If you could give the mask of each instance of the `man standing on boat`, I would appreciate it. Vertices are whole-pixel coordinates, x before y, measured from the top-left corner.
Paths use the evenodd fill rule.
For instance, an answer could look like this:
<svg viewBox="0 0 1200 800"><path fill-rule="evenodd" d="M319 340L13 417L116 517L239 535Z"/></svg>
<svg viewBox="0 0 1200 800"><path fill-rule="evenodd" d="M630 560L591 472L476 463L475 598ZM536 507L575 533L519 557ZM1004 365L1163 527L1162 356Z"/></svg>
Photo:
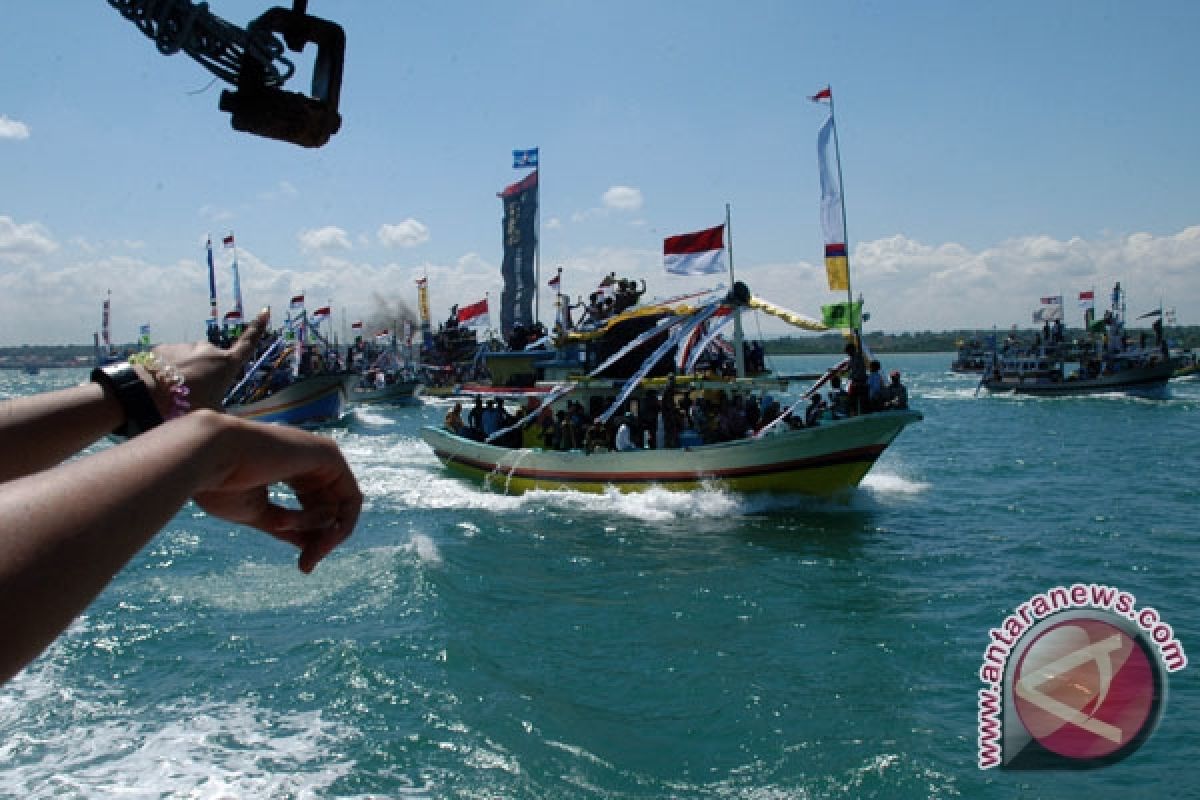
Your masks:
<svg viewBox="0 0 1200 800"><path fill-rule="evenodd" d="M849 410L851 415L857 415L863 413L867 403L867 384L868 378L866 364L860 348L854 341L845 346L845 353L849 360L848 368L850 383L848 389Z"/></svg>

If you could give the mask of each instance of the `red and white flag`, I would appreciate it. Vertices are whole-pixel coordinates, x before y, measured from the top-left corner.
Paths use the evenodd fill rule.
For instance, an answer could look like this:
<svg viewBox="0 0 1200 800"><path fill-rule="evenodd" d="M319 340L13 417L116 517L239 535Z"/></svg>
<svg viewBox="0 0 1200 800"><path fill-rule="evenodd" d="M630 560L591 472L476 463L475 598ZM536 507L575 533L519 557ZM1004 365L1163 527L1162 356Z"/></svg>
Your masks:
<svg viewBox="0 0 1200 800"><path fill-rule="evenodd" d="M304 308L304 295L300 294L292 297L290 303L290 310L300 310Z"/></svg>
<svg viewBox="0 0 1200 800"><path fill-rule="evenodd" d="M351 329L357 331L361 331L363 328L363 323L360 319L359 321L355 321L351 323Z"/></svg>
<svg viewBox="0 0 1200 800"><path fill-rule="evenodd" d="M231 248L235 246L234 237L232 233L223 238L223 245L227 248Z"/></svg>
<svg viewBox="0 0 1200 800"><path fill-rule="evenodd" d="M242 313L238 310L233 310L228 312L224 316L224 323L230 325L237 325L242 323L243 321Z"/></svg>
<svg viewBox="0 0 1200 800"><path fill-rule="evenodd" d="M718 273L725 269L723 236L724 224L708 229L670 237L664 240L664 265L667 272L682 275L696 275Z"/></svg>
<svg viewBox="0 0 1200 800"><path fill-rule="evenodd" d="M330 318L330 306L318 308L312 315L312 320L314 324L319 324Z"/></svg>
<svg viewBox="0 0 1200 800"><path fill-rule="evenodd" d="M1094 296L1094 291L1084 291L1079 293L1079 306L1082 308L1094 308L1095 301Z"/></svg>
<svg viewBox="0 0 1200 800"><path fill-rule="evenodd" d="M461 324L477 324L481 323L486 324L489 318L488 301L486 297L484 299L475 303L459 308L457 312L457 321Z"/></svg>
<svg viewBox="0 0 1200 800"><path fill-rule="evenodd" d="M827 86L819 91L814 95L809 97L812 102L831 101L832 97L831 88Z"/></svg>
<svg viewBox="0 0 1200 800"><path fill-rule="evenodd" d="M561 275L557 273L554 277L549 280L548 285L551 288L556 290L560 288L561 282Z"/></svg>

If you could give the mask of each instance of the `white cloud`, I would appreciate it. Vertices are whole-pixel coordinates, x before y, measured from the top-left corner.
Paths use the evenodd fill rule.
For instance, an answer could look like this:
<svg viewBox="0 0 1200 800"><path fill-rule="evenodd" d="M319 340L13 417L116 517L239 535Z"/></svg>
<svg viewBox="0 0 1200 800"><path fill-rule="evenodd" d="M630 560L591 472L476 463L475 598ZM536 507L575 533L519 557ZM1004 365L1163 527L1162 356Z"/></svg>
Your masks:
<svg viewBox="0 0 1200 800"><path fill-rule="evenodd" d="M22 140L30 138L30 127L21 121L11 119L4 115L0 115L0 139Z"/></svg>
<svg viewBox="0 0 1200 800"><path fill-rule="evenodd" d="M619 211L635 211L641 209L643 204L643 195L639 189L625 186L615 186L608 189L603 196L603 205L607 208Z"/></svg>
<svg viewBox="0 0 1200 800"><path fill-rule="evenodd" d="M299 246L303 252L338 250L351 250L352 246L349 235L344 229L334 226L326 226L321 228L303 231L298 236Z"/></svg>
<svg viewBox="0 0 1200 800"><path fill-rule="evenodd" d="M593 219L607 217L614 213L622 213L638 211L642 208L644 200L641 190L632 187L620 186L613 186L604 192L601 198L601 206L573 212L570 220L575 223L584 222Z"/></svg>
<svg viewBox="0 0 1200 800"><path fill-rule="evenodd" d="M388 247L413 247L429 241L430 236L428 227L415 219L409 218L397 224L382 224L377 233L377 237L380 243Z"/></svg>
<svg viewBox="0 0 1200 800"><path fill-rule="evenodd" d="M44 227L37 223L18 224L8 216L0 216L0 262L22 262L34 257L50 254L60 247L51 237Z"/></svg>

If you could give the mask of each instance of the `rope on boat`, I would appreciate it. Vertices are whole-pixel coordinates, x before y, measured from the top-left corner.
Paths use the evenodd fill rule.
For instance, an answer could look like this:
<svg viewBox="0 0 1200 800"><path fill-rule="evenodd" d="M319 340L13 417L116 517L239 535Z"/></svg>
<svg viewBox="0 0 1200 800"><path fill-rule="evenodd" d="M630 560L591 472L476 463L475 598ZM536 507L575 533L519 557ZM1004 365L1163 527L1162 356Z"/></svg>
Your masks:
<svg viewBox="0 0 1200 800"><path fill-rule="evenodd" d="M233 389L228 392L223 401L223 405L229 405L232 400L245 385L255 374L265 361L273 355L284 342L284 338L280 337L273 342L264 353L247 371L245 375L242 379Z"/></svg>
<svg viewBox="0 0 1200 800"><path fill-rule="evenodd" d="M827 370L822 377L800 396L798 400L789 407L786 412L782 413L774 420L754 433L753 438L761 438L776 426L798 410L800 406L816 392L837 373L848 367L850 360L848 357Z"/></svg>

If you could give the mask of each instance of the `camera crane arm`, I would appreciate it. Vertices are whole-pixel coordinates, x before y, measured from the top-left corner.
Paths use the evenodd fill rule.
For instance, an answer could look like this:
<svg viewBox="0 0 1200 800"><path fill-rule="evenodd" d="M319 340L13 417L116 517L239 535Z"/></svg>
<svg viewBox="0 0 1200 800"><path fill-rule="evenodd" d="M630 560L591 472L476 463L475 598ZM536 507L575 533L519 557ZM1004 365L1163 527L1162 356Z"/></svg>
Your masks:
<svg viewBox="0 0 1200 800"><path fill-rule="evenodd" d="M313 148L323 146L341 126L339 108L346 35L339 24L307 15L307 0L294 0L292 9L272 7L242 29L211 13L206 2L193 3L189 0L107 0L110 5L154 41L160 53L170 56L182 50L219 78L236 87L221 93L219 108L232 114L231 124L234 129ZM295 74L295 65L284 54L285 49L300 53L308 43L318 46L310 94L286 91L282 87Z"/></svg>

